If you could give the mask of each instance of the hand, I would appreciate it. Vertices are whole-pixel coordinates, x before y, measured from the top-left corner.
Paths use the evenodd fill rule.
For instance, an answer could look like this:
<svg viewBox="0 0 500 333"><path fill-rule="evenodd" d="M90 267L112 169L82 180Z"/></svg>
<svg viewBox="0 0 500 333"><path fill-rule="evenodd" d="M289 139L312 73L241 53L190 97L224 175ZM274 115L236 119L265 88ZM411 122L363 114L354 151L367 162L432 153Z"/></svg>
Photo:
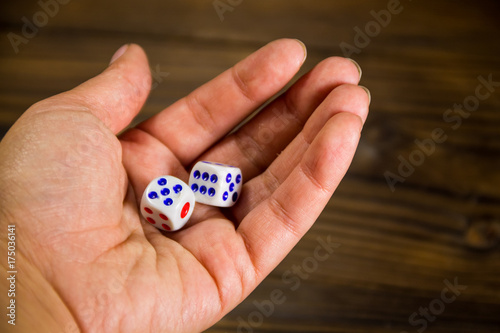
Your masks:
<svg viewBox="0 0 500 333"><path fill-rule="evenodd" d="M211 326L243 300L286 255L313 224L327 203L351 162L368 109L369 95L358 85L359 73L354 63L344 58L330 58L323 61L233 134L225 136L241 121L283 88L298 71L305 57L305 48L295 40L278 40L265 46L214 79L146 121L118 136L143 106L150 89L150 74L146 56L140 47L133 45L120 49L111 65L101 74L69 91L36 103L24 113L0 143L0 212L2 243L6 240L7 224L16 224L18 283L18 324L53 331L79 329L90 332L198 332ZM163 233L141 219L137 206L145 187L154 177L170 174L187 181L191 165L200 158L240 166L245 182L240 201L231 209L223 210L198 204L188 226L176 233Z"/></svg>

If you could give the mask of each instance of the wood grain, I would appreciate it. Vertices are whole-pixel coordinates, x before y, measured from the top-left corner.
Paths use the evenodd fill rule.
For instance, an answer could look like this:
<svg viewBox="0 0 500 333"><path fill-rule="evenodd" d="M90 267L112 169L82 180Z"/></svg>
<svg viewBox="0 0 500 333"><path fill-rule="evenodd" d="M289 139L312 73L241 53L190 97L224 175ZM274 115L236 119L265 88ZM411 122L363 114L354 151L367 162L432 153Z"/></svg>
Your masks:
<svg viewBox="0 0 500 333"><path fill-rule="evenodd" d="M412 325L409 318L421 308L438 305L447 280L467 287L434 318L426 321L427 332L500 332L500 98L500 86L457 126L444 118L448 111L474 94L481 77L500 81L500 6L497 1L480 0L469 3L450 1L409 1L401 1L402 10L356 54L352 55L363 67L362 83L372 92L371 115L365 125L361 142L349 172L316 224L290 254L246 300L207 332L417 332L424 324ZM152 67L169 74L156 86L137 121L149 117L232 65L265 43L279 37L296 37L307 43L309 55L301 75L322 59L333 55L342 56L341 42L355 45L355 27L362 29L374 19L371 12L386 9L390 1L371 0L362 2L321 0L307 2L297 0L243 1L220 20L211 1L110 1L84 0L61 5L56 14L16 55L6 36L10 32L21 33L23 16L30 18L41 9L36 1L1 2L0 9L0 136L4 134L23 111L38 100L69 89L105 68L113 52L123 43L136 41L146 49ZM436 145L418 167L391 191L384 174L388 171L398 174L399 158L408 159L419 151L418 143L430 139L435 129L441 129L447 140ZM328 238L339 246L322 262L314 258L316 246ZM256 304L268 304L273 290L280 290L285 300L265 316ZM299 278L292 270L302 266L308 269L307 278Z"/></svg>

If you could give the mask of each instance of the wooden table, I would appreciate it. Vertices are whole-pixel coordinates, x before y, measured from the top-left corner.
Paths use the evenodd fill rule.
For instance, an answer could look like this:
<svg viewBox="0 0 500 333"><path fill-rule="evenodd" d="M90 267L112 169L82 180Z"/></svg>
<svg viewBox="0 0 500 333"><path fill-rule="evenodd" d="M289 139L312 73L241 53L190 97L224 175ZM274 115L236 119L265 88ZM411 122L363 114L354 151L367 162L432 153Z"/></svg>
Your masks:
<svg viewBox="0 0 500 333"><path fill-rule="evenodd" d="M319 220L292 252L246 300L207 332L500 332L500 86L486 81L500 82L500 7L497 1L479 0L466 4L456 1L369 0L364 2L323 0L307 1L290 0L150 1L128 1L66 0L66 4L44 9L35 1L1 2L0 7L0 129L2 135L28 106L39 100L70 88L98 73L106 66L112 53L123 43L135 42L145 47L156 75L155 87L138 121L152 115L219 73L270 40L282 37L297 37L307 44L310 53L302 74L326 56L350 54L364 69L362 81L372 92L371 112L357 153L349 172ZM15 50L7 37L10 32L22 36L23 16L32 23L34 17L42 23L45 9L47 25L30 34ZM316 248L326 242L332 243L320 257ZM281 291L281 298L273 297L275 289Z"/></svg>

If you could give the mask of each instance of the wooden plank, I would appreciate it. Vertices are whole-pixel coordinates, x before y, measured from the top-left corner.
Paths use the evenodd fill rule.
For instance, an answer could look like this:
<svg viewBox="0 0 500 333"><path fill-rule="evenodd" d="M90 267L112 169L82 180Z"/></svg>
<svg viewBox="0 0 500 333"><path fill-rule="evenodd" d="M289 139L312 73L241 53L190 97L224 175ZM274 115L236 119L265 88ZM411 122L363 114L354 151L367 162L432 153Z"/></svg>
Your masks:
<svg viewBox="0 0 500 333"><path fill-rule="evenodd" d="M372 95L371 114L364 128L361 143L347 176L314 226L290 254L246 300L207 332L299 332L415 332L420 326L411 326L409 319L412 313L440 298L445 282L456 278L468 288L427 326L431 332L497 332L500 325L500 259L500 175L497 171L500 167L500 94L496 89L456 130L443 118L448 109L474 95L479 75L500 81L499 2L487 0L464 3L447 0L402 2L404 11L391 16L391 22L352 55L363 67L362 84L370 88ZM326 56L342 55L341 42L356 46L356 27L363 28L374 19L371 12L386 9L389 1L373 0L363 2L320 0L309 2L295 0L243 1L220 20L211 1L106 1L86 0L61 5L56 15L16 54L6 37L0 48L0 136L34 102L73 87L104 69L113 53L120 45L133 41L143 46L149 56L151 68L169 74L158 81L137 121L153 115L226 69L270 40L286 36L302 39L310 49L302 74ZM430 139L435 128L442 128L447 137L418 167L391 191L384 175L388 171L398 174L399 158L409 159L419 148L415 141ZM0 34L21 33L23 15L29 19L42 8L34 2L4 2L0 4ZM298 265L311 265L318 239L327 237L340 245L325 261L318 262L296 290L284 275ZM273 289L281 289L287 299L257 325L250 325L249 317L258 310L254 302L265 302ZM242 328L242 320L251 326L246 330Z"/></svg>

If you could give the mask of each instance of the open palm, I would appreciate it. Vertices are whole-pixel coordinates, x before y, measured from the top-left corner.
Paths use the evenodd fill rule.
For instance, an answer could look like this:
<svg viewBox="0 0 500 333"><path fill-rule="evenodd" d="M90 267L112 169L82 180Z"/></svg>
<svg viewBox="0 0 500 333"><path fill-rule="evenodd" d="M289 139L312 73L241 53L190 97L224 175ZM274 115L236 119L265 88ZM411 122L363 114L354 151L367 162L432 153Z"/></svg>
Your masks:
<svg viewBox="0 0 500 333"><path fill-rule="evenodd" d="M2 224L16 224L18 255L24 263L24 279L36 281L36 289L46 294L58 318L32 316L31 321L53 321L68 331L78 328L90 332L196 332L208 328L243 300L286 255L316 220L349 166L368 110L369 96L358 86L359 72L351 61L341 58L327 58L233 134L228 135L240 122L284 87L298 71L305 57L305 51L298 41L285 39L270 43L219 76L148 120L118 136L143 106L150 88L150 74L145 53L136 45L130 45L103 73L72 90L34 104L10 130L0 144L0 199ZM197 204L188 225L176 233L162 233L141 218L137 206L143 191L151 180L161 175L173 175L187 182L191 164L201 159L236 165L242 170L245 182L240 201L230 210Z"/></svg>

